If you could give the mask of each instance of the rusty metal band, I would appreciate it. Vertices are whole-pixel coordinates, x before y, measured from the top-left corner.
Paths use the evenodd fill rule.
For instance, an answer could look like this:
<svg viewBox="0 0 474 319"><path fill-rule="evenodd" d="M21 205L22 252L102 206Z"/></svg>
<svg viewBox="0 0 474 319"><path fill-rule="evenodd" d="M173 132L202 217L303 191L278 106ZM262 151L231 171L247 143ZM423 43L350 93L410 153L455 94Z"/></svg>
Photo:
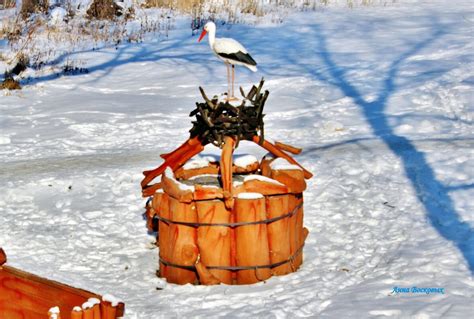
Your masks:
<svg viewBox="0 0 474 319"><path fill-rule="evenodd" d="M269 268L272 269L278 267L287 263L293 263L294 259L302 252L304 246L304 242L297 251L291 256L287 259L276 263L266 265L248 266L204 266L210 270L223 270L232 271L249 270L253 270ZM167 266L189 270L195 271L196 267L193 265L191 266L175 264L171 262L167 261L160 257L159 260L162 263Z"/></svg>
<svg viewBox="0 0 474 319"><path fill-rule="evenodd" d="M268 219L258 221L248 222L222 223L200 223L175 221L156 215L153 217L167 224L174 224L193 227L201 227L216 226L236 228L237 227L251 225L265 224L269 224L291 216L295 215L301 207L302 207L303 203L299 203L292 211L286 214L276 217Z"/></svg>

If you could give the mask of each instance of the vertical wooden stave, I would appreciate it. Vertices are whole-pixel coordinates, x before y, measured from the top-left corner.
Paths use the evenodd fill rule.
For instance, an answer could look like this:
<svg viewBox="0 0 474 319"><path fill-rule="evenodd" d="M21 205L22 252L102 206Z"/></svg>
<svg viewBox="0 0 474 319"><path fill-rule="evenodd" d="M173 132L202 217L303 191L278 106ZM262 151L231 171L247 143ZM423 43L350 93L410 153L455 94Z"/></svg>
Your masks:
<svg viewBox="0 0 474 319"><path fill-rule="evenodd" d="M83 319L83 313L81 308L79 306L76 310L76 308L71 311L71 319Z"/></svg>
<svg viewBox="0 0 474 319"><path fill-rule="evenodd" d="M299 240L299 236L297 228L297 214L300 212L296 212L296 214L292 215L289 219L288 223L290 244L290 257L296 257L295 254L299 247L298 244ZM299 202L295 194L289 194L289 212L291 212L295 209ZM291 268L293 272L297 270L297 266L294 258L290 263Z"/></svg>
<svg viewBox="0 0 474 319"><path fill-rule="evenodd" d="M170 225L165 222L160 220L159 223L159 230L157 235L158 237L159 255L160 259L164 259L165 261L169 261L169 254L171 242L169 237L169 233ZM156 211L159 216L170 220L169 201L169 194L163 193L159 201L153 202ZM164 263L160 262L159 263L160 276L167 278L167 267Z"/></svg>
<svg viewBox="0 0 474 319"><path fill-rule="evenodd" d="M197 237L197 232L195 227L176 224L171 224L169 229L170 249L168 252L169 261L177 265L188 266L194 266L198 256ZM169 197L169 208L171 219L175 221L197 223L197 218L196 208L194 202L190 203L183 203L172 197ZM192 270L169 266L167 269L167 277L168 282L179 284L195 283L197 279L195 271Z"/></svg>
<svg viewBox="0 0 474 319"><path fill-rule="evenodd" d="M96 303L98 304L94 304L94 306L92 308L93 318L96 319L101 319L100 304L101 303Z"/></svg>
<svg viewBox="0 0 474 319"><path fill-rule="evenodd" d="M295 231L297 244L297 248L295 249L299 249L302 248L306 236L304 235L303 228L303 220L304 216L303 211L303 197L302 193L298 194L294 194L295 198L296 205L301 205L296 214ZM303 261L303 254L302 249L295 257L295 261L294 263L297 270L301 265Z"/></svg>
<svg viewBox="0 0 474 319"><path fill-rule="evenodd" d="M117 308L113 306L111 302L107 301L102 301L102 302L100 306L101 311L101 315L100 319L115 319L116 317L116 312Z"/></svg>
<svg viewBox="0 0 474 319"><path fill-rule="evenodd" d="M287 260L291 256L290 241L290 230L289 226L290 222L290 218L287 217L275 222L268 224L268 238L270 254L270 260L272 264ZM272 218L279 217L288 213L289 211L289 195L266 196L266 208L267 218ZM291 266L288 262L272 269L272 275L284 275L292 272Z"/></svg>
<svg viewBox="0 0 474 319"><path fill-rule="evenodd" d="M200 253L201 261L204 265L211 266L231 266L231 228L224 226L199 226L197 232L197 242ZM208 200L204 201L197 201L196 206L199 223L231 223L231 211L226 208L224 202L220 200ZM218 270L212 269L208 271L222 283L228 284L232 284L232 272L227 270Z"/></svg>
<svg viewBox="0 0 474 319"><path fill-rule="evenodd" d="M82 315L83 313L83 319L95 319L94 317L94 313L93 308L88 306L86 307L83 306L83 310Z"/></svg>
<svg viewBox="0 0 474 319"><path fill-rule="evenodd" d="M258 224L256 225L249 225L236 227L235 231L236 239L236 262L237 266L257 266L270 264L270 259L268 243L267 224ZM252 222L266 219L265 208L265 200L263 196L256 196L253 198L246 198L240 194L236 199L234 207L235 222ZM262 269L242 270L237 272L236 284L250 284L265 280L272 276L270 268L260 268Z"/></svg>

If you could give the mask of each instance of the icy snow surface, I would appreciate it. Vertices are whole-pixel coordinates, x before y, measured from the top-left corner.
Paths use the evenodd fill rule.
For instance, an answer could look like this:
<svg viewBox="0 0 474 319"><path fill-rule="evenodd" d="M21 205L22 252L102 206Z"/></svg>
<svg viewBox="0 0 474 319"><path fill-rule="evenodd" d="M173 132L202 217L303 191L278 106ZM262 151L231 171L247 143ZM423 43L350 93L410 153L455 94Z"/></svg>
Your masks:
<svg viewBox="0 0 474 319"><path fill-rule="evenodd" d="M314 174L305 193L305 224L310 231L304 250L305 261L298 272L251 286L176 286L156 277L158 250L142 216L145 202L140 191L141 171L156 167L162 162L157 154L170 152L187 140L190 123L189 113L201 98L197 86L202 85L210 95L226 92L226 67L189 32L189 20L179 20L169 39L76 54L67 58L83 60L90 73L67 77L43 76L24 86L23 91L0 94L0 244L7 252L10 265L101 294L112 293L126 303L126 318L254 317L277 318L311 317L328 318L465 318L473 314L474 286L474 213L474 161L473 94L474 74L473 7L471 1L398 1L388 7L334 8L292 15L281 25L219 26L218 36L236 38L244 44L259 64L258 74L237 67L237 81L246 91L264 75L270 95L266 105L265 136L305 148L297 160ZM445 294L395 293L394 287L445 287ZM238 152L259 156L260 147L241 142ZM203 153L219 153L210 146Z"/></svg>

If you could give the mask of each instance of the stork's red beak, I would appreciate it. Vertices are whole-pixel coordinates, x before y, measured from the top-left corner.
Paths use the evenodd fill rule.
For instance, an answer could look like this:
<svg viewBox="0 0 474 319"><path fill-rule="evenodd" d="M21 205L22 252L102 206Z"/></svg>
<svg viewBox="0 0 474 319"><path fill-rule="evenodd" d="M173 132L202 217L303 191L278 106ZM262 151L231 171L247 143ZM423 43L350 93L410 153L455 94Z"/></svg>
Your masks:
<svg viewBox="0 0 474 319"><path fill-rule="evenodd" d="M199 43L207 33L207 32L204 28L198 40Z"/></svg>

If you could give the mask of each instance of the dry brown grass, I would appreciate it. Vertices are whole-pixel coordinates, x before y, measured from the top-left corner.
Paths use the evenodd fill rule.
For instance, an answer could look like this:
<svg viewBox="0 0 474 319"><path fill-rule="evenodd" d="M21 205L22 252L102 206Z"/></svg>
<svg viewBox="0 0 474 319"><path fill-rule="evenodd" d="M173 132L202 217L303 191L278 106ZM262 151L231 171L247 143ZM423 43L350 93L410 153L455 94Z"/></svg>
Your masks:
<svg viewBox="0 0 474 319"><path fill-rule="evenodd" d="M0 90L6 89L9 90L20 90L21 88L21 86L19 82L11 78L7 78L1 83L0 84Z"/></svg>

